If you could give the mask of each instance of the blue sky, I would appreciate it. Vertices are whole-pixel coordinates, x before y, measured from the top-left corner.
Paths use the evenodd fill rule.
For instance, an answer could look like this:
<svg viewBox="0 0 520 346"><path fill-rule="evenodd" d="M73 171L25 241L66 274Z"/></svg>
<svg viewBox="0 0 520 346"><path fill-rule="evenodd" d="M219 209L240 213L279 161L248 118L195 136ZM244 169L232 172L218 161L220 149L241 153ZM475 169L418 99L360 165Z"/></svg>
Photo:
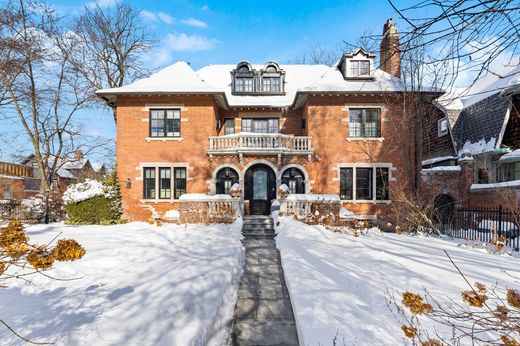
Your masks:
<svg viewBox="0 0 520 346"><path fill-rule="evenodd" d="M150 0L138 1L132 0L131 4L141 11L141 17L148 30L153 34L158 43L148 60L149 67L156 69L180 60L189 61L196 70L206 64L227 63L235 64L242 60L246 60L256 63L263 63L270 59L285 63L307 52L314 46L337 47L342 41L353 42L366 30L372 28L374 33L380 34L386 18L398 17L386 0L364 1L357 0L349 1L221 1L156 1ZM78 114L77 121L81 123L85 132L109 138L115 138L115 127L109 109L92 109ZM17 143L0 152L0 160L9 160L14 153L19 154L21 146L24 152L31 152L24 134L15 137L10 129L16 125L12 124L0 131L0 136L4 143L13 141ZM85 3L62 0L54 0L51 5L64 15L75 15L80 13ZM110 5L115 0L97 0L100 6ZM405 6L412 1L402 0L397 2L400 7Z"/></svg>

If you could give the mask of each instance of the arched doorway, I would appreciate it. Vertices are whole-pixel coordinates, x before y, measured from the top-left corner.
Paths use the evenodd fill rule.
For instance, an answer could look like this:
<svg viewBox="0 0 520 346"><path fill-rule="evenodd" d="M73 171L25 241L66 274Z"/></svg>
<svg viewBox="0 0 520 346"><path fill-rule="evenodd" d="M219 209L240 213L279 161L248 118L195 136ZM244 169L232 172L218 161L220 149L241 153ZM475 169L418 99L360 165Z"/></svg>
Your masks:
<svg viewBox="0 0 520 346"><path fill-rule="evenodd" d="M237 171L232 168L228 167L223 167L217 172L216 177L215 186L216 184L216 194L229 194L229 191L234 184L239 182L239 176Z"/></svg>
<svg viewBox="0 0 520 346"><path fill-rule="evenodd" d="M435 198L434 205L434 218L435 222L444 225L449 225L453 224L455 213L455 201L450 195L446 194L441 194Z"/></svg>
<svg viewBox="0 0 520 346"><path fill-rule="evenodd" d="M249 201L249 211L251 215L267 215L270 213L271 201L276 198L276 177L272 168L264 164L257 164L252 166L246 171L244 181L244 198Z"/></svg>
<svg viewBox="0 0 520 346"><path fill-rule="evenodd" d="M305 193L305 178L303 172L299 169L294 167L290 167L283 172L281 178L282 184L287 185L291 194L301 194Z"/></svg>

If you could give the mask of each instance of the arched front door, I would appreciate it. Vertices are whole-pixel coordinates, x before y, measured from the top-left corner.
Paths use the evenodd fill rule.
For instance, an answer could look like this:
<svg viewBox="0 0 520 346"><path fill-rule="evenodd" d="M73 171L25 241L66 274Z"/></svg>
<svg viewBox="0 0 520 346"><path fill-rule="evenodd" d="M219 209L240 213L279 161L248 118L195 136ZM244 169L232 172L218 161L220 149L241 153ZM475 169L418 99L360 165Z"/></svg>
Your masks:
<svg viewBox="0 0 520 346"><path fill-rule="evenodd" d="M245 200L249 200L249 211L251 215L267 215L270 213L271 201L276 198L276 179L275 174L269 166L262 164L257 164L248 169L245 174L244 189L245 189L244 194Z"/></svg>

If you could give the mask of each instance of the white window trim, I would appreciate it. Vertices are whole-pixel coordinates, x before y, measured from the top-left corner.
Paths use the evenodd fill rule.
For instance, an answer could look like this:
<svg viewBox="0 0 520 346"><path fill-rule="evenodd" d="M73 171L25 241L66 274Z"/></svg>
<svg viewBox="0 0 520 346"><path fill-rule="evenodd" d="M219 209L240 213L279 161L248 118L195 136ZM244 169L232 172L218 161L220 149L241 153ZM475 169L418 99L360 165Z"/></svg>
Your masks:
<svg viewBox="0 0 520 346"><path fill-rule="evenodd" d="M392 172L394 169L392 163L338 163L337 166L337 181L341 182L341 168L353 168L353 199L341 199L343 201L354 204L387 204L391 203L391 199L385 200L376 200L376 179L375 168L388 168L388 181L396 181L392 176ZM364 200L356 199L356 168L373 168L372 181L372 188L373 200Z"/></svg>
<svg viewBox="0 0 520 346"><path fill-rule="evenodd" d="M145 137L145 139L147 142L156 141L160 141L164 142L169 141L183 141L183 137Z"/></svg>
<svg viewBox="0 0 520 346"><path fill-rule="evenodd" d="M443 137L447 135L448 135L449 131L448 126L448 121L447 117L442 117L444 118L439 119L437 123L438 137L438 138ZM446 131L442 132L441 129L441 125L442 121L446 121Z"/></svg>
<svg viewBox="0 0 520 346"><path fill-rule="evenodd" d="M347 114L346 120L345 120L349 127L350 132L350 109L357 109L361 108L370 109L379 109L380 121L380 134L383 134L383 111L387 110L384 104L368 104L370 105L362 104L347 104L342 107L342 111L345 111ZM373 140L381 142L384 140L384 136L378 137L350 137L348 132L345 140L349 141L369 141Z"/></svg>
<svg viewBox="0 0 520 346"><path fill-rule="evenodd" d="M174 198L174 168L186 168L186 182L193 180L189 175L190 168L189 163L174 163L152 162L149 163L140 163L138 168L140 172L138 177L136 177L135 181L143 181L143 185L144 183L144 175L143 177L144 168L155 168L155 174L156 178L155 180L156 198L150 199L141 198L139 202L151 202L156 203L173 202L177 202L180 200ZM171 191L171 198L167 199L159 199L159 168L170 168L172 176L170 185ZM144 191L144 186L143 186L142 190Z"/></svg>

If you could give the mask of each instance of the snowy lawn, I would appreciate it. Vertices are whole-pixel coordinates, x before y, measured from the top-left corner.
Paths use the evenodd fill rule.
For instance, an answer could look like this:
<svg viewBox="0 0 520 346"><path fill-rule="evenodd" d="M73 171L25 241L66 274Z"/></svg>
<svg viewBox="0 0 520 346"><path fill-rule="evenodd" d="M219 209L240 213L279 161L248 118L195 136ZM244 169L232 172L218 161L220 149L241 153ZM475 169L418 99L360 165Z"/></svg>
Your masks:
<svg viewBox="0 0 520 346"><path fill-rule="evenodd" d="M520 277L520 261L516 258L489 254L482 250L458 247L456 242L427 237L413 237L371 232L367 236L357 237L329 231L320 226L309 226L290 218L280 218L280 224L277 228L276 242L281 254L282 263L295 315L301 345L330 345L337 333L337 345L401 345L405 343L400 325L386 305L386 284L389 290L395 292L412 291L423 294L424 288L441 301L447 301L449 297L462 303L460 291L469 289L442 250L447 250L455 262L472 283L479 281L491 287L498 281L498 287L518 288L518 283L510 276L501 272L501 267L513 276Z"/></svg>
<svg viewBox="0 0 520 346"><path fill-rule="evenodd" d="M68 226L61 224L31 226L27 229L32 242L46 243L61 231L60 238L74 238L88 251L78 262L57 262L54 269L47 271L50 276L66 279L76 279L71 281L52 280L40 275L31 276L33 284L26 284L20 280L8 283L8 288L0 288L0 316L18 332L34 341L54 342L59 345L183 345L220 344L226 333L226 324L232 317L236 298L237 284L242 268L244 252L240 242L242 221L229 225L214 225L210 226L192 225L169 225L157 227L144 223L132 223L114 226ZM20 340L4 329L0 329L1 344L20 343Z"/></svg>

